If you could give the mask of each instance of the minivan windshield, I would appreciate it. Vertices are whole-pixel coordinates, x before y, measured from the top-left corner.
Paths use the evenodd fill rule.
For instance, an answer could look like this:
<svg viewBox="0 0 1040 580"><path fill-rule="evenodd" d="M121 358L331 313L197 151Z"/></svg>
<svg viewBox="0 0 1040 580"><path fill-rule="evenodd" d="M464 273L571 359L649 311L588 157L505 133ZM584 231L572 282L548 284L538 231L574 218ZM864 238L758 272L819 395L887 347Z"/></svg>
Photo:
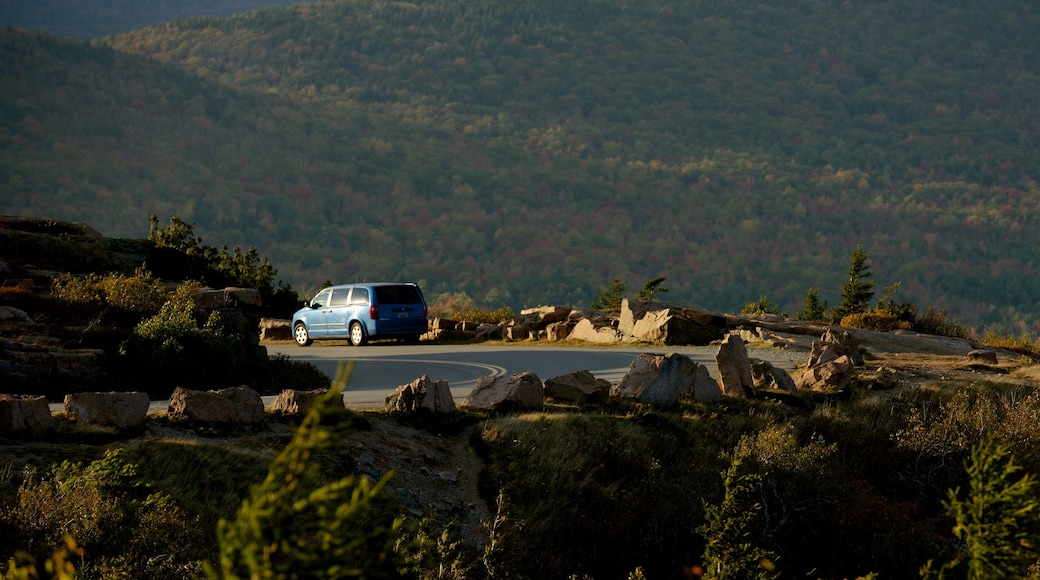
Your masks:
<svg viewBox="0 0 1040 580"><path fill-rule="evenodd" d="M417 287L408 285L396 285L392 286L376 286L375 291L378 304L415 304L423 302L420 295Z"/></svg>

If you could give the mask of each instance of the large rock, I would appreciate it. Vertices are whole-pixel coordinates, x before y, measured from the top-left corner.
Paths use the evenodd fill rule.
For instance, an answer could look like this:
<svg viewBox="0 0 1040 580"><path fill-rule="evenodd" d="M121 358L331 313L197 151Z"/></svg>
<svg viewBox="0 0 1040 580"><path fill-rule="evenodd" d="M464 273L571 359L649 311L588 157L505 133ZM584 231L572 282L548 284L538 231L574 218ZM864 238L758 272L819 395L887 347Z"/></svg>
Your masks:
<svg viewBox="0 0 1040 580"><path fill-rule="evenodd" d="M755 389L785 391L792 391L796 390L796 385L794 380L786 370L778 368L768 361L751 359L751 372Z"/></svg>
<svg viewBox="0 0 1040 580"><path fill-rule="evenodd" d="M551 341L560 341L567 340L570 336L576 324L575 322L567 321L561 321L549 324L545 329L546 335L546 340Z"/></svg>
<svg viewBox="0 0 1040 580"><path fill-rule="evenodd" d="M258 392L248 387L243 386L212 391L198 391L177 387L170 398L168 410L170 418L177 421L241 423L248 424L261 422L264 418L264 405Z"/></svg>
<svg viewBox="0 0 1040 580"><path fill-rule="evenodd" d="M585 318L577 322L569 335L568 339L600 344L613 344L621 341L621 335L617 328L612 325L609 319L595 319Z"/></svg>
<svg viewBox="0 0 1040 580"><path fill-rule="evenodd" d="M261 318L259 322L259 340L263 342L270 341L286 341L293 340L291 325L291 320L283 319Z"/></svg>
<svg viewBox="0 0 1040 580"><path fill-rule="evenodd" d="M51 428L53 420L47 399L43 396L31 396L0 394L0 433L17 436L40 435Z"/></svg>
<svg viewBox="0 0 1040 580"><path fill-rule="evenodd" d="M271 411L275 413L297 416L303 415L307 413L317 399L327 393L327 389L305 390L287 389L278 394L271 406ZM342 396L339 401L342 403Z"/></svg>
<svg viewBox="0 0 1040 580"><path fill-rule="evenodd" d="M14 307L8 306L0 306L0 321L21 322L29 323L33 322L32 318L24 311Z"/></svg>
<svg viewBox="0 0 1040 580"><path fill-rule="evenodd" d="M570 401L581 404L588 401L602 399L609 395L611 387L610 382L603 379L597 379L589 370L581 370L548 379L544 382L544 396L549 399Z"/></svg>
<svg viewBox="0 0 1040 580"><path fill-rule="evenodd" d="M65 396L63 410L66 415L82 423L123 428L133 427L142 424L146 418L150 403L148 394L143 392L90 392L69 394Z"/></svg>
<svg viewBox="0 0 1040 580"><path fill-rule="evenodd" d="M104 351L97 349L64 349L35 344L23 343L0 338L0 381L5 381L5 375L15 378L34 381L38 384L48 384L60 386L66 389L71 386L90 386L98 382L103 375L101 368L101 361L104 356Z"/></svg>
<svg viewBox="0 0 1040 580"><path fill-rule="evenodd" d="M432 381L427 374L410 383L399 387L392 393L385 398L385 410L406 413L430 412L435 413L454 413L456 409L448 381L444 380Z"/></svg>
<svg viewBox="0 0 1040 580"><path fill-rule="evenodd" d="M563 321L567 319L572 310L570 307L558 306L540 306L521 310L520 316L517 320L517 324L522 324L534 329L542 329L550 324Z"/></svg>
<svg viewBox="0 0 1040 580"><path fill-rule="evenodd" d="M727 320L723 317L683 307L656 302L631 301L624 298L618 328L622 336L629 340L668 345L706 345L724 336Z"/></svg>
<svg viewBox="0 0 1040 580"><path fill-rule="evenodd" d="M635 399L641 402L662 405L676 405L683 397L701 401L717 400L721 394L718 386L707 373L707 369L693 361L690 357L675 352L664 355L649 353L642 353L634 359L626 373L612 391L611 395Z"/></svg>
<svg viewBox="0 0 1040 580"><path fill-rule="evenodd" d="M742 398L754 393L754 381L752 376L750 360L743 340L735 334L730 334L721 343L715 357L717 363L722 384L722 391L724 395Z"/></svg>
<svg viewBox="0 0 1040 580"><path fill-rule="evenodd" d="M472 391L461 404L462 406L495 411L517 409L537 409L543 407L544 397L542 381L534 373L525 372L508 376L493 376L487 375L479 377Z"/></svg>
<svg viewBox="0 0 1040 580"><path fill-rule="evenodd" d="M799 377L795 384L800 388L828 392L839 392L848 387L854 374L854 362L847 354L806 369Z"/></svg>

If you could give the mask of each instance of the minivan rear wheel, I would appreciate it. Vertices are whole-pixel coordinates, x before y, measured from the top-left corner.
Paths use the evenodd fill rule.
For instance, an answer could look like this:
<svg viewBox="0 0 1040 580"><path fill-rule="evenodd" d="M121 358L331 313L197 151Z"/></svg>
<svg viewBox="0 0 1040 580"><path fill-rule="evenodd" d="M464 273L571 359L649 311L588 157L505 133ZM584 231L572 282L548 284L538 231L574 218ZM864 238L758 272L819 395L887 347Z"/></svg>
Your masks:
<svg viewBox="0 0 1040 580"><path fill-rule="evenodd" d="M293 335L297 345L305 347L311 345L312 343L308 330L303 322L298 322L293 329Z"/></svg>
<svg viewBox="0 0 1040 580"><path fill-rule="evenodd" d="M364 332L360 322L355 321L351 323L349 331L349 340L353 346L361 346L365 340Z"/></svg>

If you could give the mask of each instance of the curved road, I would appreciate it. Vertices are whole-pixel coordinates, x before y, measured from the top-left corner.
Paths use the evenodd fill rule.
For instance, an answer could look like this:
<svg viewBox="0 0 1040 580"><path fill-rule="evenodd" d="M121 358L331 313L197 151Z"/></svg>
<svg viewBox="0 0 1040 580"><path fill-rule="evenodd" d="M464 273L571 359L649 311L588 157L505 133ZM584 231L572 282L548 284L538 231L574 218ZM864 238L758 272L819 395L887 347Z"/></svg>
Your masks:
<svg viewBox="0 0 1040 580"><path fill-rule="evenodd" d="M457 403L469 394L480 376L488 375L499 376L531 371L542 380L584 369L597 377L615 383L622 377L635 357L642 352L660 353L679 352L706 366L713 377L717 379L717 367L714 359L717 347L663 346L619 347L568 347L534 346L527 344L505 345L457 345L378 343L357 347L335 343L318 342L306 348L291 344L267 345L269 355L284 355L296 360L310 362L334 380L350 369L344 392L345 403L352 408L382 407L386 396L402 385L408 384L423 375L428 375L431 380L447 380ZM752 350L748 354L754 358L765 359L782 368L791 369L798 354L773 350Z"/></svg>

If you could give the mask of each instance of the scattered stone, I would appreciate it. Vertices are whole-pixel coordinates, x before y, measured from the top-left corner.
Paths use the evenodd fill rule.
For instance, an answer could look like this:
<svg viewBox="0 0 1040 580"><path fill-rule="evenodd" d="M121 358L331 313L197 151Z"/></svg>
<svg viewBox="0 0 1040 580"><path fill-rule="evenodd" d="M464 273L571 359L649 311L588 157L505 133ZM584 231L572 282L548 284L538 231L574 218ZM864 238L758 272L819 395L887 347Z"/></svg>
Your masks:
<svg viewBox="0 0 1040 580"><path fill-rule="evenodd" d="M493 376L487 375L479 377L472 391L461 404L462 406L495 411L513 409L537 409L542 407L544 400L543 386L541 381L534 373L525 372L508 376Z"/></svg>
<svg viewBox="0 0 1040 580"><path fill-rule="evenodd" d="M561 306L538 306L538 307L523 309L516 323L539 329L544 328L550 324L567 320L573 308Z"/></svg>
<svg viewBox="0 0 1040 580"><path fill-rule="evenodd" d="M24 322L29 323L33 322L32 318L24 311L14 307L8 306L0 306L0 321L11 322Z"/></svg>
<svg viewBox="0 0 1040 580"><path fill-rule="evenodd" d="M988 350L980 350L973 350L967 353L966 357L968 361L994 365L998 364L998 356L996 352Z"/></svg>
<svg viewBox="0 0 1040 580"><path fill-rule="evenodd" d="M544 394L547 399L569 401L582 404L588 401L602 399L609 395L611 387L610 382L603 379L597 379L589 370L581 370L548 379L544 382Z"/></svg>
<svg viewBox="0 0 1040 580"><path fill-rule="evenodd" d="M726 328L726 318L683 307L656 302L631 301L624 298L618 326L619 333L628 340L667 345L706 345L722 337Z"/></svg>
<svg viewBox="0 0 1040 580"><path fill-rule="evenodd" d="M525 340L531 337L532 331L529 327L522 325L518 325L516 326L510 326L505 328L505 339L512 341L518 341Z"/></svg>
<svg viewBox="0 0 1040 580"><path fill-rule="evenodd" d="M715 357L717 363L722 384L722 391L724 395L740 398L744 398L754 394L755 385L752 374L750 361L744 341L738 336L730 333L721 343Z"/></svg>
<svg viewBox="0 0 1040 580"><path fill-rule="evenodd" d="M606 318L594 319L584 318L575 325L569 336L570 340L577 340L591 343L604 344L611 344L620 342L621 336L617 328L610 324L610 320Z"/></svg>
<svg viewBox="0 0 1040 580"><path fill-rule="evenodd" d="M288 389L281 391L271 406L272 412L295 416L305 415L314 404L317 399L327 393L327 389L303 390ZM342 404L342 396L340 400Z"/></svg>
<svg viewBox="0 0 1040 580"><path fill-rule="evenodd" d="M778 368L768 361L755 359L751 359L751 368L752 378L755 388L765 390L794 391L796 387L794 380L786 370Z"/></svg>
<svg viewBox="0 0 1040 580"><path fill-rule="evenodd" d="M399 387L392 393L385 398L385 410L407 413L429 412L436 413L454 413L456 409L448 381L444 380L432 381L427 374L410 383Z"/></svg>
<svg viewBox="0 0 1040 580"><path fill-rule="evenodd" d="M817 391L837 392L845 390L851 382L854 372L855 365L851 357L843 355L837 358L806 369L796 382L797 387Z"/></svg>
<svg viewBox="0 0 1040 580"><path fill-rule="evenodd" d="M546 334L546 339L549 341L560 341L567 340L570 336L576 324L575 322L567 321L562 321L560 322L555 322L548 325L545 330Z"/></svg>
<svg viewBox="0 0 1040 580"><path fill-rule="evenodd" d="M241 423L248 424L261 422L264 417L264 405L258 392L246 386L211 391L198 391L177 387L170 398L168 412L171 419L175 421Z"/></svg>
<svg viewBox="0 0 1040 580"><path fill-rule="evenodd" d="M261 318L259 322L259 339L261 342L270 341L286 341L293 340L291 325L291 321L287 319L283 319Z"/></svg>
<svg viewBox="0 0 1040 580"><path fill-rule="evenodd" d="M52 427L53 420L47 399L43 396L0 394L0 433L17 436L34 436L43 434Z"/></svg>
<svg viewBox="0 0 1040 580"><path fill-rule="evenodd" d="M690 357L675 352L664 355L649 353L642 353L634 359L626 373L612 391L611 395L636 399L641 402L668 406L677 404L682 398L692 398L698 401L706 401L717 400L722 395L718 385L710 376L705 368L693 361Z"/></svg>
<svg viewBox="0 0 1040 580"><path fill-rule="evenodd" d="M122 429L141 425L144 421L148 411L150 403L148 394L143 392L90 392L69 394L65 396L63 409L65 414L81 423L105 426L110 426Z"/></svg>

